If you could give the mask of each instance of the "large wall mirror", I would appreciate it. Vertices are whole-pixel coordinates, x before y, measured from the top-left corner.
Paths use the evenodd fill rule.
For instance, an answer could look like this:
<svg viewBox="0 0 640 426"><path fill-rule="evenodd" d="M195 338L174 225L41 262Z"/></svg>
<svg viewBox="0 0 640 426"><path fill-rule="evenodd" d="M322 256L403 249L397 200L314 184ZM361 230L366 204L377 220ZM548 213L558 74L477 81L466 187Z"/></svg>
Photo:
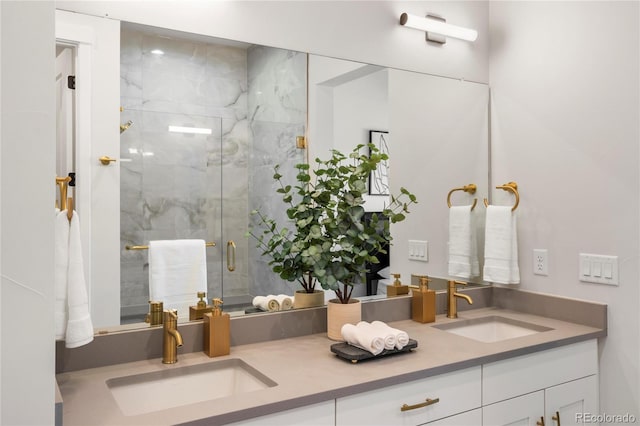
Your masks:
<svg viewBox="0 0 640 426"><path fill-rule="evenodd" d="M144 248L151 240L197 238L216 243L207 249L208 298L223 297L227 310L243 312L255 295L293 293L299 285L279 280L255 247L255 241L247 236L251 209L258 208L272 216L286 216L272 176L276 163L287 180L294 181L295 164L326 156L331 148L349 152L356 144L368 142L372 131L388 134L390 161L390 184L392 192L405 185L420 199L406 222L392 227L391 272L402 273L404 282L414 273L447 278L447 191L474 182L479 192L457 196L453 204L469 204L488 195L488 110L489 86L373 65L122 22L121 27L120 64L121 81L120 188L120 302L121 324L145 326L142 322L149 300L148 252ZM428 241L428 262L409 260L408 240ZM367 210L378 211L388 198L372 193L367 202ZM296 136L307 136L307 149L296 148ZM359 286L358 297L365 296L365 286Z"/></svg>

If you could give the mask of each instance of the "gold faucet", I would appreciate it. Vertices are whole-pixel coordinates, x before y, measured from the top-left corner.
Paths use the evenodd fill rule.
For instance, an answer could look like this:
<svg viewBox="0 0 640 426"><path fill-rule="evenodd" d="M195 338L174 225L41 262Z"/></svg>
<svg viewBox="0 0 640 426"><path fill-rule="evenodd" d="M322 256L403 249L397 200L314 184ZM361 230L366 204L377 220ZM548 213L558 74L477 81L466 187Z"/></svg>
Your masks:
<svg viewBox="0 0 640 426"><path fill-rule="evenodd" d="M473 304L471 297L465 294L460 293L456 292L456 284L461 285L467 285L467 283L465 282L453 280L448 280L447 305L447 317L453 319L457 318L457 303L456 298L462 298L466 300L470 305Z"/></svg>
<svg viewBox="0 0 640 426"><path fill-rule="evenodd" d="M163 352L162 363L167 364L172 364L177 362L177 348L182 346L183 344L181 335L177 329L177 323L178 319L177 310L165 310L163 314Z"/></svg>

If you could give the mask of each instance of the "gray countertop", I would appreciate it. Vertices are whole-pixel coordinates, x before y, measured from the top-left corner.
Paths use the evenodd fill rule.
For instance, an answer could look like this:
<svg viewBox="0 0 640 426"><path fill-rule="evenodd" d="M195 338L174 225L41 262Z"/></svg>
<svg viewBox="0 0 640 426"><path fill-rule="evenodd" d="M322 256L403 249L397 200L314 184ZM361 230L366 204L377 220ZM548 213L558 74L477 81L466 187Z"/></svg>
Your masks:
<svg viewBox="0 0 640 426"><path fill-rule="evenodd" d="M329 349L333 342L324 333L232 347L230 355L211 359L201 352L179 354L177 364L164 366L158 358L63 373L56 375L63 400L63 417L65 425L157 425L193 422L204 419L203 424L223 424L299 407L414 380L590 339L606 336L606 329L588 326L500 308L483 308L460 313L459 320L451 320L442 315L437 316L435 323L422 324L408 320L390 322L391 326L405 331L418 342L418 347L413 351L354 364L336 357ZM178 367L218 361L238 357L276 382L277 386L240 395L178 407L136 416L123 416L106 383L108 379ZM433 325L496 314L551 328L552 330L492 343L484 343L437 329Z"/></svg>

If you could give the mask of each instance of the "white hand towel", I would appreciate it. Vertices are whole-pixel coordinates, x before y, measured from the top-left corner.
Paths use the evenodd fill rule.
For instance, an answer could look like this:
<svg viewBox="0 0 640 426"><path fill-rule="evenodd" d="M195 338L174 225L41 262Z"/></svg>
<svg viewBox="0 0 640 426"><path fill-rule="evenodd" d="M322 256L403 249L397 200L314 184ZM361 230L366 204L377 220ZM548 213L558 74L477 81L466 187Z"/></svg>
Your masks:
<svg viewBox="0 0 640 426"><path fill-rule="evenodd" d="M479 265L477 257L477 238L475 235L475 227L472 218L472 213L471 206L452 206L449 210L449 250L448 273L451 276L465 278L470 278L479 274Z"/></svg>
<svg viewBox="0 0 640 426"><path fill-rule="evenodd" d="M67 288L68 276L69 254L69 237L70 225L65 211L60 212L59 209L56 214L55 221L54 235L55 239L54 248L54 261L55 265L54 274L55 308L55 338L60 340L65 338L68 311L67 310Z"/></svg>
<svg viewBox="0 0 640 426"><path fill-rule="evenodd" d="M408 334L404 331L391 327L387 324L383 322L379 321L374 321L370 324L382 333L389 334L393 335L395 342L395 348L400 350L409 343L409 338Z"/></svg>
<svg viewBox="0 0 640 426"><path fill-rule="evenodd" d="M384 349L384 343L383 339L375 334L375 330L370 329L365 326L358 326L346 323L341 329L341 333L344 340L351 345L358 347L371 353L374 355L380 354ZM365 323L369 326L371 324Z"/></svg>
<svg viewBox="0 0 640 426"><path fill-rule="evenodd" d="M93 340L94 332L92 322L90 315L83 263L79 218L78 213L74 211L71 220L69 230L69 248L68 252L69 256L68 269L68 322L66 328L66 333L65 344L67 348L75 348L89 343Z"/></svg>
<svg viewBox="0 0 640 426"><path fill-rule="evenodd" d="M283 294L275 295L275 299L279 302L280 310L289 310L293 308L294 297Z"/></svg>
<svg viewBox="0 0 640 426"><path fill-rule="evenodd" d="M179 318L188 318L189 308L197 298L197 292L207 292L206 246L204 240L190 240L164 240L150 241L149 248L149 284L150 300L162 301L165 309L177 309Z"/></svg>
<svg viewBox="0 0 640 426"><path fill-rule="evenodd" d="M264 311L269 312L274 312L280 310L280 305L273 295L266 296L255 296L252 301L253 306Z"/></svg>
<svg viewBox="0 0 640 426"><path fill-rule="evenodd" d="M486 281L503 284L516 284L520 282L518 262L518 255L516 217L510 206L488 206L486 214L485 239L485 262L483 272L483 279Z"/></svg>

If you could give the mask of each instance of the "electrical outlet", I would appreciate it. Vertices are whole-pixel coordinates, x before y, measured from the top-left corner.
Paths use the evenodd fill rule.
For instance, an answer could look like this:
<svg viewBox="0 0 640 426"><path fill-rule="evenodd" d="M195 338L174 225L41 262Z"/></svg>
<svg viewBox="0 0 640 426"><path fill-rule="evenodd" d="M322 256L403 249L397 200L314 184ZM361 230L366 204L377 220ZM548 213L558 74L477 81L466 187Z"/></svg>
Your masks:
<svg viewBox="0 0 640 426"><path fill-rule="evenodd" d="M533 274L539 275L548 276L548 251L545 249L533 249Z"/></svg>

